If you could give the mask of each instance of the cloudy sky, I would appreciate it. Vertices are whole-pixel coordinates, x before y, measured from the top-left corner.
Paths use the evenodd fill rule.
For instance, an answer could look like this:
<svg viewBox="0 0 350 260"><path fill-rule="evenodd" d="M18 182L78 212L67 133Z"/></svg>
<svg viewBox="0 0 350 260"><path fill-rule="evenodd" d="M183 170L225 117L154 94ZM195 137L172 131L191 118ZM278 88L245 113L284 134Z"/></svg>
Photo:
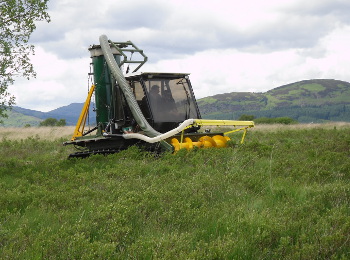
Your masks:
<svg viewBox="0 0 350 260"><path fill-rule="evenodd" d="M76 102L84 102L88 91L90 62L88 47L93 44L99 44L99 36L104 34L114 41L131 41L146 53L149 60L140 71L179 72L191 73L191 79L196 97L200 98L216 94L234 92L263 92L285 84L307 79L322 78L350 81L350 52L348 48L350 44L350 0L244 0L117 0L93 1L89 0L51 0L49 5L50 23L40 22L30 41L36 46L36 55L31 59L38 74L35 80L18 79L9 91L17 97L17 106L43 111L47 111Z"/></svg>

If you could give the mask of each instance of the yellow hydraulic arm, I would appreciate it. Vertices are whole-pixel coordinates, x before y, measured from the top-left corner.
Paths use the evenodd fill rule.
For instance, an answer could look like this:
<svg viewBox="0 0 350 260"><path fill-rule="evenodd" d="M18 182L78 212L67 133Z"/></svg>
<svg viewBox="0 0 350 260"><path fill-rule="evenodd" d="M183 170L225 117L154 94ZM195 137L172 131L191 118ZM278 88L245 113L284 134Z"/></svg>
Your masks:
<svg viewBox="0 0 350 260"><path fill-rule="evenodd" d="M225 120L210 120L196 119L195 122L196 125L211 126L232 126L234 127L239 126L243 126L243 127L230 131L224 133L224 135L226 135L234 132L241 131L243 130L244 132L241 140L241 144L243 143L247 132L248 127L249 128L254 127L254 122L252 121L245 121Z"/></svg>
<svg viewBox="0 0 350 260"><path fill-rule="evenodd" d="M78 137L84 136L83 135L84 129L86 122L86 120L88 116L88 112L91 100L92 95L95 89L95 85L92 85L89 92L83 107L81 113L77 122L73 136L72 135L71 141L73 141Z"/></svg>
<svg viewBox="0 0 350 260"><path fill-rule="evenodd" d="M242 138L240 143L243 144L248 128L254 127L254 121L246 121L224 120L215 120L197 119L193 119L193 123L189 125L182 130L181 138L172 138L171 143L174 148L175 153L182 148L191 149L194 147L204 148L213 147L221 148L222 147L226 147L227 142L231 139L226 135L239 131L244 131ZM235 129L224 133L223 135L207 136L204 135L197 140L193 142L190 137L184 137L184 130L193 126L218 126L216 127L225 126L229 126L234 127L241 126L241 128Z"/></svg>

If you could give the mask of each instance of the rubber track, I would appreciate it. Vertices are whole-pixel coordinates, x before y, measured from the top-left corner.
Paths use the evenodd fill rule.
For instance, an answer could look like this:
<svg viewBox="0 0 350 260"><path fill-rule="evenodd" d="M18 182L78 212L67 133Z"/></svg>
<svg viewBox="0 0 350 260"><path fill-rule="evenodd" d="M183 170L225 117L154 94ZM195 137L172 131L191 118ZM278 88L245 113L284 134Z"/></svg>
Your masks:
<svg viewBox="0 0 350 260"><path fill-rule="evenodd" d="M103 150L87 151L73 153L68 156L69 159L74 158L85 158L91 156L89 155L94 155L99 154L106 155L115 153L120 152L120 150L112 149L107 149Z"/></svg>

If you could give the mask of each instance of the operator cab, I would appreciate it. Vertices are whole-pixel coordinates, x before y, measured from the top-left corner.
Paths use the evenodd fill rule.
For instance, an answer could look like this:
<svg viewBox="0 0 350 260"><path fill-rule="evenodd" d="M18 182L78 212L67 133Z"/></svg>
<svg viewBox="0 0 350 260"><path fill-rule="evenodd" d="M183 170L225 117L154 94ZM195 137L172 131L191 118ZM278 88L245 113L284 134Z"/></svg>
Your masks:
<svg viewBox="0 0 350 260"><path fill-rule="evenodd" d="M197 119L201 118L199 110L196 102L188 75L184 73L151 73L141 73L127 74L125 77L133 91L134 94L140 108L145 117L151 126L156 130L163 133L173 129L185 120L190 118Z"/></svg>

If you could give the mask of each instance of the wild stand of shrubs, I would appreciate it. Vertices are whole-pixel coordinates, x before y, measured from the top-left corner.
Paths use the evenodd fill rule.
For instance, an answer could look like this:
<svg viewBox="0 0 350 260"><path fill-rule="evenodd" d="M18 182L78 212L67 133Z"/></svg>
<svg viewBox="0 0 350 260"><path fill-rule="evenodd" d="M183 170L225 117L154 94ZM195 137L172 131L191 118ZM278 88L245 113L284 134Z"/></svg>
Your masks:
<svg viewBox="0 0 350 260"><path fill-rule="evenodd" d="M255 116L253 115L248 115L244 114L240 116L239 120L246 121L253 121L257 124L286 124L284 125L296 124L299 122L294 119L289 117L281 117L271 118L265 117L255 118Z"/></svg>
<svg viewBox="0 0 350 260"><path fill-rule="evenodd" d="M0 259L234 259L349 259L350 255L350 174L350 145L349 128L342 129L338 128L330 129L309 129L249 132L244 145L220 149L196 149L191 151L181 150L175 155L167 154L157 157L133 147L123 152L107 156L96 155L85 159L66 159L73 147L62 146L63 139L49 141L38 138L32 138L0 141ZM232 135L233 140L240 141L240 136Z"/></svg>
<svg viewBox="0 0 350 260"><path fill-rule="evenodd" d="M46 119L41 122L40 122L39 126L60 126L58 127L66 126L66 121L67 120L63 119L58 120L54 118L48 118Z"/></svg>

